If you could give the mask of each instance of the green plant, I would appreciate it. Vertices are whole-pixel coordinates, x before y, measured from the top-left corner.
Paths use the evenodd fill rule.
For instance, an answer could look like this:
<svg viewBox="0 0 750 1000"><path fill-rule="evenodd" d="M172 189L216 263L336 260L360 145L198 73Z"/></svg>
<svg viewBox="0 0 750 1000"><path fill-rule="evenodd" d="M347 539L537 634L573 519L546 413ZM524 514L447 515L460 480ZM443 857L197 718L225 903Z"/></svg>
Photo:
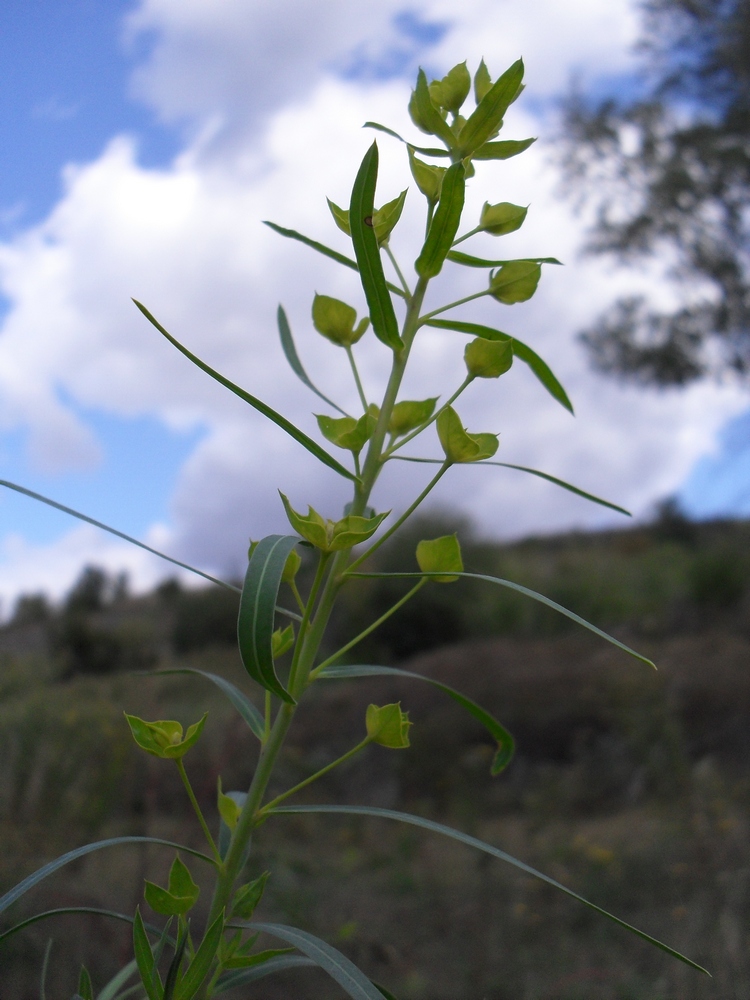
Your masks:
<svg viewBox="0 0 750 1000"><path fill-rule="evenodd" d="M622 509L538 470L493 461L499 443L496 434L467 431L453 405L477 378L498 379L521 359L559 403L573 412L567 394L545 362L528 345L494 328L444 316L465 302L487 296L506 306L527 300L535 293L544 263L558 264L554 258L487 260L454 249L477 232L500 236L520 228L527 210L504 202L484 205L478 224L459 237L466 182L483 161L507 159L524 151L533 140L495 140L508 107L521 94L523 69L520 59L493 83L483 61L473 79L477 107L466 119L459 114L472 86L465 62L431 85L421 71L408 109L417 128L440 139L444 148L406 145L411 174L426 203L426 235L416 262L413 288L398 263L389 241L402 213L406 192L375 209L378 144L369 147L356 177L348 210L328 202L336 225L352 238L354 259L273 222L273 229L358 272L368 308L363 319L350 305L325 295L314 296L312 322L318 333L345 352L359 396L362 413L350 416L312 384L301 363L284 310L279 306L278 323L284 353L299 379L340 415L317 415L321 437L350 456L347 465L274 410L209 367L175 339L141 303L135 303L151 324L193 363L267 417L351 486L351 501L337 520L311 509L301 514L282 493L280 501L295 534L274 534L251 544L237 624L240 654L250 680L262 694L262 711L245 692L221 676L182 667L172 672L197 673L221 688L260 742L259 762L247 791L217 789L217 824L206 819L191 785L183 758L200 742L207 715L184 729L178 721L126 717L135 742L147 753L176 767L207 843L207 852L156 838L120 837L87 845L58 858L23 881L0 900L1 912L54 871L92 852L136 841L161 844L177 851L166 886L146 881L144 896L148 908L165 919L159 927L145 922L138 908L133 916L111 912L108 916L133 923L134 958L97 996L102 1000L145 995L150 1000L202 1000L298 965L320 965L354 1000L380 1000L393 994L372 982L340 952L304 930L252 920L269 873L246 882L243 878L255 831L290 814L312 813L386 818L458 840L545 882L698 970L700 966L494 846L423 817L368 806L287 804L292 797L372 744L395 750L408 748L411 722L399 704L363 706L362 739L336 760L269 800L268 789L298 707L315 683L377 675L405 676L433 684L483 725L496 745L490 772L497 776L513 758L514 740L499 721L473 701L447 685L392 667L338 662L427 585L447 586L467 578L506 588L550 607L649 665L646 658L548 598L511 581L465 570L456 535L419 540L414 570L390 573L367 572L367 559L406 522L444 475L455 466L476 463L525 471L603 505ZM400 390L414 341L427 326L471 336L464 352L466 377L447 401L401 399ZM352 580L375 576L400 581L405 589L391 607L331 655L320 657L335 601ZM370 508L370 494L385 464L397 460L437 465L435 476L398 518ZM489 278L478 292L424 313L425 292L447 262L489 273ZM389 379L378 404L366 397L352 349L370 327L392 359ZM199 927L189 919L201 892L188 866L197 860L209 867L213 877L211 903ZM404 454L402 448L434 427L443 457ZM315 561L309 585L298 587L299 546L305 546ZM77 996L94 997L88 972L81 970ZM281 941L284 947L257 950L260 933ZM7 930L4 937L50 915L44 912ZM7 481L5 485L57 507L62 506ZM397 134L375 122L367 125L403 142ZM396 280L385 278L384 257Z"/></svg>

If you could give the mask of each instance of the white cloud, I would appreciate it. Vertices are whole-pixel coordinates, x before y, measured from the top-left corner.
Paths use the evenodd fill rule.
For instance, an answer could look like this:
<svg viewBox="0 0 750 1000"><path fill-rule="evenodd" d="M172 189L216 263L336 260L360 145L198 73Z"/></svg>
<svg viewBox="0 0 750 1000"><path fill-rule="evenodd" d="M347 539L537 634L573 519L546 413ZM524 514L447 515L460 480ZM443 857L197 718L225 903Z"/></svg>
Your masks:
<svg viewBox="0 0 750 1000"><path fill-rule="evenodd" d="M186 346L313 434L321 404L299 384L283 360L275 329L275 306L285 303L309 375L344 405L358 405L341 353L311 332L308 310L315 290L343 297L364 308L354 275L259 224L267 217L348 251L325 208L325 195L345 204L356 167L372 135L359 127L369 117L414 134L404 108L409 90L400 80L351 82L326 71L367 37L393 44L389 19L400 5L215 2L144 0L130 20L130 32L156 31L154 50L136 75L136 86L165 117L190 119L193 137L173 164L158 170L141 166L133 140L116 136L97 160L67 172L65 195L45 222L0 247L0 285L10 304L0 339L0 427L27 427L38 461L47 468L96 462L96 445L89 431L60 400L60 391L81 406L127 417L151 413L172 426L207 428L183 470L172 502L173 524L159 528L160 543L177 556L218 571L239 569L248 539L285 527L276 490L282 488L299 508L309 503L335 514L345 499L344 485L277 429L190 365L146 323L127 298L135 294ZM568 261L566 269L548 268L536 299L507 309L486 301L467 308L467 316L498 325L534 345L567 384L580 415L573 421L523 370L481 387L459 407L470 428L502 431L501 460L536 466L643 513L655 498L675 489L724 421L745 405L739 392L708 386L656 396L620 389L591 375L572 335L619 292L625 279L599 262L576 260L582 221L555 198L556 174L541 144L514 161L483 165L469 201L475 214L484 198L532 204L524 230L500 241L480 237L476 251L494 255L554 254ZM420 8L424 20L452 20L453 29L438 48L424 54L432 66L483 54L496 72L523 51L529 68L530 98L557 93L572 68L617 72L628 66L634 19L626 2L517 5L466 0L459 13L438 0ZM460 469L440 484L437 500L464 506L489 530L501 535L610 523L613 516L543 483L506 470ZM0 570L0 587L59 589L70 582L85 558L128 565L142 586L153 580L154 564L77 528L53 547L31 548L20 539L8 544ZM461 370L462 336L425 330L404 390L411 398L453 391ZM402 146L382 137L380 190L384 201L410 182ZM427 469L401 463L387 474L377 496L381 506L403 505ZM387 371L387 353L371 335L358 348L367 386L374 392ZM438 302L480 288L482 274L449 266ZM417 252L420 201L412 189L396 248ZM508 114L507 135L521 138L540 129L522 101ZM636 279L653 290L653 274Z"/></svg>

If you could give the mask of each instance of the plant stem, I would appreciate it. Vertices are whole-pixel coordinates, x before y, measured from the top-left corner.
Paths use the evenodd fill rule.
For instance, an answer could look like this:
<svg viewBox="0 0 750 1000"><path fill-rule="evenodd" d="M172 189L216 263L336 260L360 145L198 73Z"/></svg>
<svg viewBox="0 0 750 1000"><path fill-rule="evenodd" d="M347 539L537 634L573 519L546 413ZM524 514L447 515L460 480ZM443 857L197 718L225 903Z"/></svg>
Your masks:
<svg viewBox="0 0 750 1000"><path fill-rule="evenodd" d="M411 292L398 264L397 260L392 252L388 243L386 243L384 248L399 279L404 290L407 300L411 298Z"/></svg>
<svg viewBox="0 0 750 1000"><path fill-rule="evenodd" d="M434 477L416 499L388 530L378 539L361 555L348 566L344 574L347 575L368 558L402 525L431 491L452 464L447 458Z"/></svg>
<svg viewBox="0 0 750 1000"><path fill-rule="evenodd" d="M347 344L345 348L350 364L364 413L367 411L368 405L364 392L353 354L351 346Z"/></svg>
<svg viewBox="0 0 750 1000"><path fill-rule="evenodd" d="M427 577L420 581L386 612L368 627L316 667L310 674L310 680L315 679L324 668L328 666L347 652L375 630L405 604L427 582Z"/></svg>
<svg viewBox="0 0 750 1000"><path fill-rule="evenodd" d="M207 841L214 856L215 862L218 868L222 868L222 860L194 793L181 758L177 758L176 762L179 773L189 798L197 817Z"/></svg>
<svg viewBox="0 0 750 1000"><path fill-rule="evenodd" d="M470 237L482 231L483 231L482 226L478 226L457 239L452 243L452 247L454 247Z"/></svg>
<svg viewBox="0 0 750 1000"><path fill-rule="evenodd" d="M422 316L419 321L419 325L423 326L432 318L442 313L465 303L490 294L490 290L486 289L480 292L477 292L448 304Z"/></svg>
<svg viewBox="0 0 750 1000"><path fill-rule="evenodd" d="M398 450L405 444L420 434L429 426L436 421L440 414L457 399L474 379L477 376L467 375L464 381L448 400L440 407L435 412L427 421L404 437L396 444L388 448L384 455L386 459L391 458L394 452Z"/></svg>
<svg viewBox="0 0 750 1000"><path fill-rule="evenodd" d="M265 691L265 713L264 736L263 743L265 744L269 737L271 724L272 702L272 696L270 691Z"/></svg>
<svg viewBox="0 0 750 1000"><path fill-rule="evenodd" d="M370 736L365 739L341 756L309 777L278 796L269 802L257 813L256 820L258 820L287 798L311 784L338 766L351 758L367 746L371 741Z"/></svg>
<svg viewBox="0 0 750 1000"><path fill-rule="evenodd" d="M294 596L298 606L303 615L305 611L305 603L302 598L298 589L296 582L296 580L292 580L289 585L292 591L293 596Z"/></svg>

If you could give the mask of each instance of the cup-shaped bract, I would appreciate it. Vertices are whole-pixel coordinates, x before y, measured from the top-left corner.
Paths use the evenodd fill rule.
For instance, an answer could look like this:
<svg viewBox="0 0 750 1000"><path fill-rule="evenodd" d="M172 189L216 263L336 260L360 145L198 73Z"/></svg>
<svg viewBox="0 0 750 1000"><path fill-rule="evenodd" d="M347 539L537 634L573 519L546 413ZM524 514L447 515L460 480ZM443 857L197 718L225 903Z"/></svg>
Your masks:
<svg viewBox="0 0 750 1000"><path fill-rule="evenodd" d="M358 342L365 332L369 324L369 318L365 317L357 324L357 314L355 309L342 301L329 296L316 294L313 301L312 310L313 325L320 334L338 346L348 347Z"/></svg>
<svg viewBox="0 0 750 1000"><path fill-rule="evenodd" d="M457 114L467 97L471 88L471 77L465 61L453 67L441 80L433 80L429 86L429 93L434 105L450 113Z"/></svg>
<svg viewBox="0 0 750 1000"><path fill-rule="evenodd" d="M535 292L541 276L541 265L530 261L518 260L505 264L490 276L490 294L497 300L505 304L513 304L529 300Z"/></svg>
<svg viewBox="0 0 750 1000"><path fill-rule="evenodd" d="M486 233L497 236L504 235L518 230L526 219L528 207L518 206L507 202L503 202L493 205L485 202L481 212L479 228Z"/></svg>
<svg viewBox="0 0 750 1000"><path fill-rule="evenodd" d="M369 705L366 712L366 726L368 738L373 742L392 749L401 749L409 747L409 730L412 724L408 718L408 713L403 712L399 702L383 706Z"/></svg>
<svg viewBox="0 0 750 1000"><path fill-rule="evenodd" d="M456 411L451 407L446 407L439 415L436 422L439 439L448 462L461 464L480 461L492 457L497 450L499 443L497 435L489 433L469 434L464 428Z"/></svg>
<svg viewBox="0 0 750 1000"><path fill-rule="evenodd" d="M165 759L179 759L196 743L200 736L207 717L207 713L196 723L192 724L183 736L183 727L179 722L170 720L161 720L149 722L125 713L134 741L149 754Z"/></svg>
<svg viewBox="0 0 750 1000"><path fill-rule="evenodd" d="M420 159L415 154L413 148L409 145L409 162L412 175L421 193L427 197L430 202L435 203L439 200L443 179L447 168L431 165Z"/></svg>
<svg viewBox="0 0 750 1000"><path fill-rule="evenodd" d="M509 370L513 362L512 340L490 340L479 337L470 342L465 348L464 357L468 373L471 377L488 378L497 378Z"/></svg>
<svg viewBox="0 0 750 1000"><path fill-rule="evenodd" d="M316 415L319 428L324 437L336 446L358 455L374 431L377 421L377 417L368 412L358 419L351 417L334 418L327 415Z"/></svg>
<svg viewBox="0 0 750 1000"><path fill-rule="evenodd" d="M423 540L418 543L416 551L417 562L421 570L426 573L459 573L464 571L460 546L456 533L430 540ZM459 578L455 575L434 576L429 579L438 583L449 583L454 582Z"/></svg>
<svg viewBox="0 0 750 1000"><path fill-rule="evenodd" d="M394 405L389 422L388 429L389 433L397 437L405 435L429 420L433 413L438 397L432 397L422 401L404 400L400 401Z"/></svg>
<svg viewBox="0 0 750 1000"><path fill-rule="evenodd" d="M170 870L167 890L147 880L145 884L144 896L149 906L156 912L166 916L184 915L194 906L200 893L199 887L193 880L189 870L177 855Z"/></svg>

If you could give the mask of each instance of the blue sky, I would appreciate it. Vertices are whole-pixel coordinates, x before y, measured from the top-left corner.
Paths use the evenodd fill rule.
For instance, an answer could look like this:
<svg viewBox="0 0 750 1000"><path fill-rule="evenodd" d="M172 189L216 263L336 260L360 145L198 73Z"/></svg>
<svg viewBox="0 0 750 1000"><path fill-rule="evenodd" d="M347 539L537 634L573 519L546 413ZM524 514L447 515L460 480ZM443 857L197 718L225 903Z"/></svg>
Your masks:
<svg viewBox="0 0 750 1000"><path fill-rule="evenodd" d="M540 134L525 166L514 161L491 181L504 198L533 206L513 253L556 253L567 261L565 272L547 275L538 299L508 317L552 362L578 403L577 422L559 413L520 372L500 399L482 389L466 416L502 427L506 460L535 465L629 506L643 518L666 493L678 493L695 517L750 513L746 399L732 388L702 387L684 394L640 395L592 376L574 339L575 330L624 288L622 275L601 263L577 262L584 222L556 196L556 175L543 145L555 99L573 75L590 87L633 79L634 12L629 0L615 0L604 10L592 0L575 0L564 10L549 0L533 15L515 3L466 0L458 14L443 0L416 5L364 2L355 10L340 0L313 11L299 0L245 5L232 0L12 1L0 7L0 126L7 139L0 180L0 474L211 569L237 571L247 536L281 528L275 486L293 488L297 504L340 502L308 459L217 391L147 329L128 298L139 294L185 341L280 409L291 397L292 417L308 430L313 400L302 396L278 349L272 316L280 298L304 337L312 291L355 296L356 288L295 248L283 246L259 224L268 215L333 242L324 195L344 200L366 140L359 127L368 116L410 130L403 108L417 64L439 74L466 54L473 66L483 54L495 73L523 52L528 68L529 90L508 121L513 135ZM165 570L19 496L1 493L0 596L38 587L62 593L85 560L129 568L138 586L149 586ZM511 536L531 531L600 527L611 523L601 510L513 478L489 482L478 469L469 486L447 483L439 502L464 506L486 531ZM437 333L424 355L424 374L449 383L453 345ZM404 187L402 150L381 142L384 186ZM317 347L300 345L314 376L351 394ZM372 347L362 347L375 375L382 369ZM657 287L657 274L635 277L647 291ZM407 480L395 476L396 499L408 496ZM528 390L534 409L522 413ZM292 467L303 479L287 484ZM494 17L504 32L488 30Z"/></svg>

